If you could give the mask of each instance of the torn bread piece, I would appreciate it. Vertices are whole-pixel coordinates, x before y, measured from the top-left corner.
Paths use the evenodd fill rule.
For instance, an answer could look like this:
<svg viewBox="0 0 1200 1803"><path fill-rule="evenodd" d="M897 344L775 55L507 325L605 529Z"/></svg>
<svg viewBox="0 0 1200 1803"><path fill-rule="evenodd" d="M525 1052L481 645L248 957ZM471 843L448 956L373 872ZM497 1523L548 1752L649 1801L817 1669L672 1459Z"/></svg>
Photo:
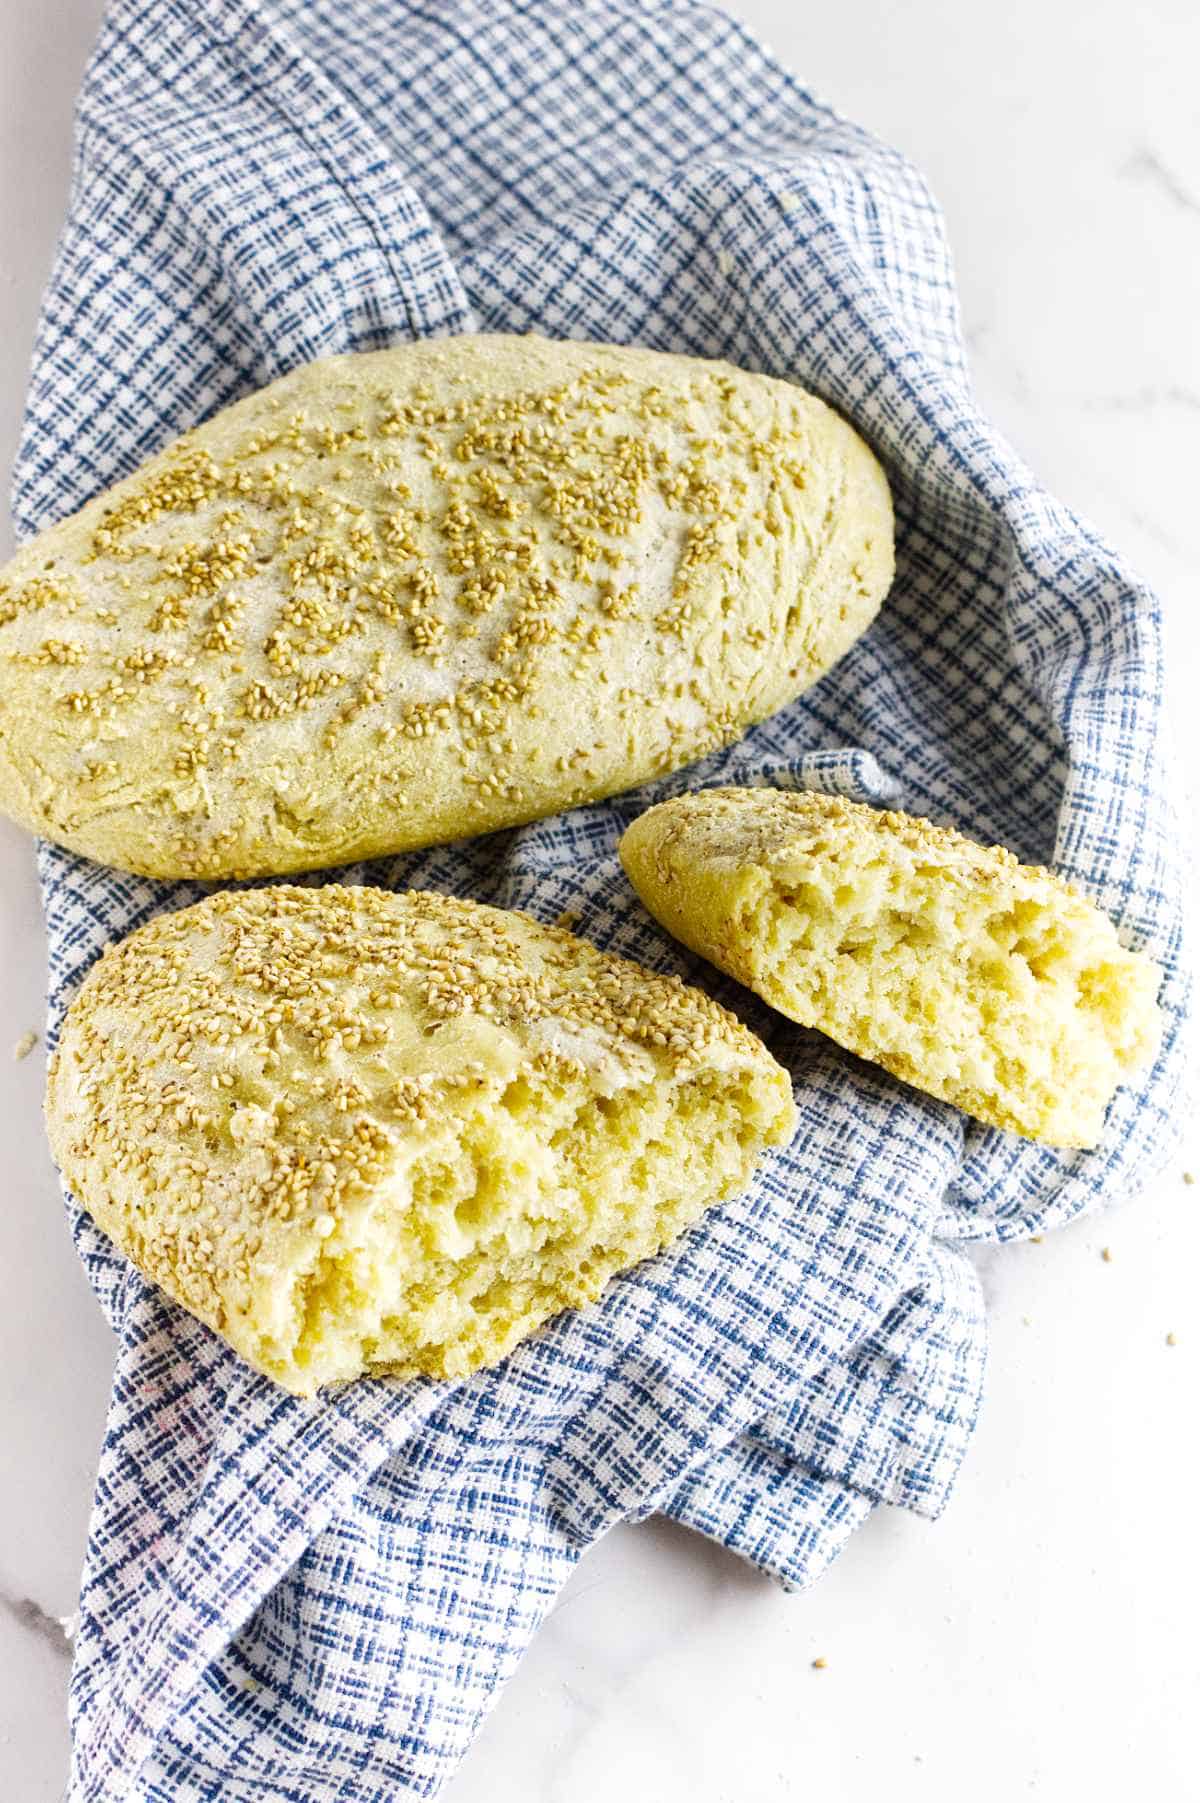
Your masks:
<svg viewBox="0 0 1200 1803"><path fill-rule="evenodd" d="M631 824L620 846L621 861L647 908L675 937L755 991L782 1013L984 1122L1064 1148L1095 1145L1115 1088L1150 1061L1158 1044L1160 970L1147 956L1123 948L1111 920L1074 888L1045 869L1025 866L1003 847L986 848L930 821L818 793L746 788L697 791L655 807Z"/></svg>
<svg viewBox="0 0 1200 1803"><path fill-rule="evenodd" d="M796 1117L789 1078L756 1037L703 993L614 957L533 918L435 894L333 886L221 893L143 927L100 959L69 1009L49 1079L47 1114L51 1146L71 1192L140 1269L256 1367L299 1395L369 1372L457 1377L494 1362L560 1310L594 1301L614 1273L660 1250L706 1210L746 1187L764 1148L788 1140Z"/></svg>

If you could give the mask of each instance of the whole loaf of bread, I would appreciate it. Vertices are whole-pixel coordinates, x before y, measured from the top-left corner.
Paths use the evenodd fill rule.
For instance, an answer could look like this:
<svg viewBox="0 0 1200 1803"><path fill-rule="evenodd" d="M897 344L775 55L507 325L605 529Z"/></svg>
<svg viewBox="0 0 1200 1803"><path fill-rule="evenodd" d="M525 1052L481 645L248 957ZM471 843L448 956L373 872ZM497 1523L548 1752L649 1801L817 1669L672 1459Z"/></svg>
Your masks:
<svg viewBox="0 0 1200 1803"><path fill-rule="evenodd" d="M0 808L33 830L100 861L151 875L224 877L300 871L516 824L623 789L697 759L780 707L825 672L872 620L893 576L892 521L887 481L871 452L835 412L794 385L713 362L644 350L517 336L467 336L324 360L293 372L187 434L78 513L25 545L0 576Z"/></svg>

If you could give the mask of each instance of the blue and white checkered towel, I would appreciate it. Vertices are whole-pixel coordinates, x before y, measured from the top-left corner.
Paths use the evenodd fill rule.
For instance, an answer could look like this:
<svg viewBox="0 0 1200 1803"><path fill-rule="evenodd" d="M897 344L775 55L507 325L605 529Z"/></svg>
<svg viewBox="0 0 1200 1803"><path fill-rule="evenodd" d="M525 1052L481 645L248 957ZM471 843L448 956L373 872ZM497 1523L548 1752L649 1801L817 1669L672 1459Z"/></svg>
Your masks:
<svg viewBox="0 0 1200 1803"><path fill-rule="evenodd" d="M812 1580L879 1500L934 1514L947 1496L977 1413L985 1341L980 1297L961 1241L1028 1236L1133 1189L1165 1158L1181 1068L1182 976L1179 841L1164 765L1156 602L1103 543L1047 495L975 410L939 217L919 177L896 155L827 110L719 11L667 0L114 0L83 90L72 205L41 323L15 494L21 533L50 524L216 407L311 357L434 333L532 329L719 356L802 381L851 418L885 460L897 500L899 567L894 593L866 639L808 696L687 776L519 832L354 869L350 880L443 888L553 917L570 907L595 942L707 984L742 1012L795 1073L802 1128L749 1193L612 1287L600 1306L560 1320L492 1372L455 1384L363 1382L313 1407L285 1396L147 1286L71 1203L78 1250L120 1342L87 1556L72 1697L75 1798L379 1803L438 1789L581 1553L614 1521L664 1509L797 1587ZM1097 1151L1063 1156L981 1128L771 1016L657 932L619 874L613 847L634 812L685 784L763 779L819 786L949 819L1071 875L1165 966L1166 1038L1142 1090L1120 1093ZM133 879L43 847L52 1028L100 948L194 890Z"/></svg>

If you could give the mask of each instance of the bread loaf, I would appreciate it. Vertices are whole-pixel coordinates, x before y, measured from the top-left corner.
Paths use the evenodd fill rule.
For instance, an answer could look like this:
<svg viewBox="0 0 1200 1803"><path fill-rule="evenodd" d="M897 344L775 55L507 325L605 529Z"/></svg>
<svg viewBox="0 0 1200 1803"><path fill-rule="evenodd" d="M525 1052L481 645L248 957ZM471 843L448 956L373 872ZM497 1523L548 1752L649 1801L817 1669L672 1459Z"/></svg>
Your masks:
<svg viewBox="0 0 1200 1803"><path fill-rule="evenodd" d="M223 892L138 930L99 961L69 1009L49 1077L47 1116L51 1145L68 1187L121 1249L164 1291L216 1330L249 1362L300 1395L368 1371L454 1377L491 1363L558 1311L595 1300L613 1273L659 1250L711 1206L745 1187L764 1148L790 1138L796 1119L789 1078L755 1037L708 997L522 916L445 896L336 886Z"/></svg>
<svg viewBox="0 0 1200 1803"><path fill-rule="evenodd" d="M114 866L160 876L278 874L417 847L533 819L677 768L737 736L817 679L869 624L892 578L892 525L887 482L871 453L839 416L795 386L712 362L642 350L513 336L468 336L328 359L298 370L190 432L79 513L30 541L0 575L0 808L36 832Z"/></svg>
<svg viewBox="0 0 1200 1803"><path fill-rule="evenodd" d="M1111 921L1073 887L1045 870L1022 865L1007 849L987 848L925 819L874 809L828 795L767 789L715 789L696 792L650 810L629 826L619 850L624 866L650 912L677 938L752 989L784 1014L985 1122L1064 1147L1094 1145L1115 1087L1151 1059L1160 1034L1156 1000L1162 973L1148 957L1122 948Z"/></svg>

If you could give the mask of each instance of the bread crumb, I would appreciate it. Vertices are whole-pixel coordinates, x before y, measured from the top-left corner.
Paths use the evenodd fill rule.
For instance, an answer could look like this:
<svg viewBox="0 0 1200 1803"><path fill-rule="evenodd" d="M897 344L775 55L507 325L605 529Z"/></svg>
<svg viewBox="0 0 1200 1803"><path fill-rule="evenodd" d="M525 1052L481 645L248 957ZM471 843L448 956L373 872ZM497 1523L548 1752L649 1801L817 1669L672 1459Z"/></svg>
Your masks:
<svg viewBox="0 0 1200 1803"><path fill-rule="evenodd" d="M1031 1237L1031 1243L1039 1245L1044 1242L1044 1234L1037 1234L1032 1236Z"/></svg>
<svg viewBox="0 0 1200 1803"><path fill-rule="evenodd" d="M58 1618L64 1640L69 1644L75 1639L80 1623L80 1613L77 1611L64 1617Z"/></svg>
<svg viewBox="0 0 1200 1803"><path fill-rule="evenodd" d="M1112 1253L1110 1247L1106 1246L1101 1251L1101 1257L1102 1261L1108 1263L1112 1262Z"/></svg>
<svg viewBox="0 0 1200 1803"><path fill-rule="evenodd" d="M724 249L718 252L717 261L719 271L724 275L729 275L734 267L734 261L730 252Z"/></svg>
<svg viewBox="0 0 1200 1803"><path fill-rule="evenodd" d="M802 203L802 198L799 194L789 191L785 191L779 195L779 204L786 213L798 208Z"/></svg>
<svg viewBox="0 0 1200 1803"><path fill-rule="evenodd" d="M30 1028L17 1041L13 1050L14 1061L22 1061L30 1054L38 1042L38 1033Z"/></svg>
<svg viewBox="0 0 1200 1803"><path fill-rule="evenodd" d="M581 924L582 915L574 910L564 910L559 915L554 924L562 930L573 931Z"/></svg>
<svg viewBox="0 0 1200 1803"><path fill-rule="evenodd" d="M1182 1175L1184 1184L1190 1186L1194 1185L1196 1180L1193 1172L1189 1170L1185 1170Z"/></svg>
<svg viewBox="0 0 1200 1803"><path fill-rule="evenodd" d="M814 1670L823 1670L827 1669L827 1659L823 1656L818 1656L813 1659L811 1663Z"/></svg>
<svg viewBox="0 0 1200 1803"><path fill-rule="evenodd" d="M1166 1343L1168 1347L1173 1347L1177 1345L1177 1335L1172 1331L1167 1333L1166 1338Z"/></svg>

